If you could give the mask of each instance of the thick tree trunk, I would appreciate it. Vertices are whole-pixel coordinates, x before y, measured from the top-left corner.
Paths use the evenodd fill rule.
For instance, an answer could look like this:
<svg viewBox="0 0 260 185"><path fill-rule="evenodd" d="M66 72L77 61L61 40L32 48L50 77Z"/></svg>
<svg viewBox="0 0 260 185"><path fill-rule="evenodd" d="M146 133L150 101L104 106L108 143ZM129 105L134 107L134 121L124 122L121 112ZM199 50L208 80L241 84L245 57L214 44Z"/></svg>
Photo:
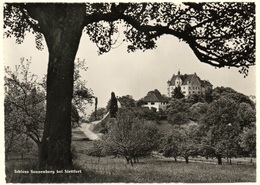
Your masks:
<svg viewBox="0 0 260 185"><path fill-rule="evenodd" d="M73 91L73 83L74 61L79 44L82 32L85 13L85 4L51 4L39 10L39 15L41 15L38 19L49 50L49 58L47 78L47 108L43 139L40 147L39 154L40 162L48 165L62 167L72 165L71 142L71 103Z"/></svg>

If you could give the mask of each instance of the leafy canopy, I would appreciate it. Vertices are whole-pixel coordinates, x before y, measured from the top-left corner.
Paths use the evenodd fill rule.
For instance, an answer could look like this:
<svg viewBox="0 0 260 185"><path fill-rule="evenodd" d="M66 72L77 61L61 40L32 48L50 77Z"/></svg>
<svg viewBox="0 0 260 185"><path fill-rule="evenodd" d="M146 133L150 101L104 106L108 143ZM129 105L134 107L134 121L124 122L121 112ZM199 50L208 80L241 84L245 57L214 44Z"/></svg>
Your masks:
<svg viewBox="0 0 260 185"><path fill-rule="evenodd" d="M216 67L239 67L242 74L247 75L249 66L255 65L255 3L250 3L226 2L224 3L185 3L181 4L169 3L85 3L86 11L84 25L84 32L89 35L91 41L95 43L99 49L100 54L110 51L116 43L121 32L125 35L124 41L129 42L128 51L152 49L156 48L156 40L164 34L172 35L187 43L200 61ZM40 24L42 20L37 20L35 16L37 12L43 12L54 11L60 13L55 5L50 3L46 4L36 3L6 3L4 6L4 36L7 37L14 35L20 44L23 40L26 32L31 32L35 34L36 46L38 49L42 49L42 44L44 28Z"/></svg>

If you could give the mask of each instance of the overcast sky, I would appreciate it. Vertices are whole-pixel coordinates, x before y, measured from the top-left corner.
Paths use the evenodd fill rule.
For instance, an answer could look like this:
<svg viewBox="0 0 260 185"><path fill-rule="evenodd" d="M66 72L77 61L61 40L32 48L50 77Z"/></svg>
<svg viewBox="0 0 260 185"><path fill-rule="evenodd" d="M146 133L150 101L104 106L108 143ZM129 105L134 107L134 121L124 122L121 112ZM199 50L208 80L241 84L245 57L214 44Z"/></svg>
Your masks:
<svg viewBox="0 0 260 185"><path fill-rule="evenodd" d="M180 70L181 74L193 74L195 71L201 79L209 80L214 87L221 86L230 87L241 93L248 95L256 95L256 80L255 75L256 67L250 67L249 76L245 78L239 73L237 68L225 68L217 69L212 66L200 62L195 56L191 49L184 43L172 36L162 36L157 42L157 49L153 50L141 51L137 51L133 53L128 53L126 48L127 44L119 41L110 52L99 56L97 52L98 50L95 44L91 43L85 33L83 33L76 58L85 59L88 67L87 72L82 73L83 78L87 81L87 86L93 90L94 95L98 97L99 101L98 107L105 107L112 91L115 92L116 96L131 95L137 100L145 96L147 92L152 90L157 89L163 94L167 94L167 81ZM19 64L21 57L32 58L31 71L41 77L47 73L48 52L46 47L42 52L36 49L34 40L34 36L28 34L22 44L15 44L15 39L4 39L4 57L5 65L13 66ZM94 107L89 107L90 112Z"/></svg>

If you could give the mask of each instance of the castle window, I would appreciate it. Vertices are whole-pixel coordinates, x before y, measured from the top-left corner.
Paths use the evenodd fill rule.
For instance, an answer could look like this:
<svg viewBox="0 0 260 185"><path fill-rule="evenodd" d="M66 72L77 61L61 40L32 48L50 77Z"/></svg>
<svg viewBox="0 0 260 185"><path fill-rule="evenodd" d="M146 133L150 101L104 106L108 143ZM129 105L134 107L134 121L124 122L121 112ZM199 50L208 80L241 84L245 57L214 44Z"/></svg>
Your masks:
<svg viewBox="0 0 260 185"><path fill-rule="evenodd" d="M191 89L191 87L188 88Z"/></svg>
<svg viewBox="0 0 260 185"><path fill-rule="evenodd" d="M151 102L151 105L154 105L154 102Z"/></svg>

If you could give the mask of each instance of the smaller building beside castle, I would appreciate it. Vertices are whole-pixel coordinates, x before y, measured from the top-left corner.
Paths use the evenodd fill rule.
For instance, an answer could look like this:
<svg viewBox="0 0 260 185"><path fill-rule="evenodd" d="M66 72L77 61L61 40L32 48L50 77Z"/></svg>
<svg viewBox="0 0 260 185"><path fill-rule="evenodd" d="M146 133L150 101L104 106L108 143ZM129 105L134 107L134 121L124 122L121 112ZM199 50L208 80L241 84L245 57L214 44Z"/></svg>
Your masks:
<svg viewBox="0 0 260 185"><path fill-rule="evenodd" d="M213 86L208 80L202 80L198 77L196 73L192 74L183 74L185 75L180 74L180 72L179 70L177 75L173 74L172 79L167 82L168 86L168 96L172 98L172 94L175 88L179 86L181 87L181 90L185 96L186 97L192 94L206 94L204 93L208 90L211 90Z"/></svg>
<svg viewBox="0 0 260 185"><path fill-rule="evenodd" d="M162 96L160 92L156 89L153 91L148 92L148 93L143 99L144 105L143 103L142 107L148 107L149 109L154 108L157 110L155 111L159 111L159 109L165 109L168 102L168 100Z"/></svg>

